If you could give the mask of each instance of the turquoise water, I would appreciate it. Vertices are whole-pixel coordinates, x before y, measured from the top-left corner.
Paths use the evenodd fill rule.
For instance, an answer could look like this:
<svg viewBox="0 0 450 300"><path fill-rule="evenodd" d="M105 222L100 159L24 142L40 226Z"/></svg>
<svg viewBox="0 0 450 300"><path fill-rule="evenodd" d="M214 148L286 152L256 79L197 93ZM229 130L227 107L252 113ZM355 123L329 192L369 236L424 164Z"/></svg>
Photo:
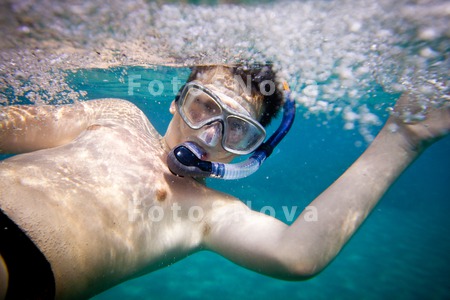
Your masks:
<svg viewBox="0 0 450 300"><path fill-rule="evenodd" d="M204 252L196 254L167 268L124 283L95 297L96 299L266 299L450 299L450 222L448 217L450 188L450 138L448 137L431 146L401 177L392 187L362 227L327 269L313 279L303 282L287 282L260 275L237 266L214 253ZM214 180L209 181L208 185L234 195L258 210L267 205L277 208L276 216L287 223L281 208L284 204L292 209L297 208L297 213L335 180L366 148L367 144L356 130L343 130L343 121L339 118L328 120L316 116L303 117L303 109L298 107L298 115L292 130L271 157L256 174L249 178L231 182ZM68 80L73 90L86 90L85 100L106 97L114 97L128 99L142 109L162 135L171 117L168 109L169 105L174 96L171 81L175 75L181 81L186 79L189 69L164 68L128 68L81 70L70 75ZM392 103L396 96L378 91L374 96L373 103ZM148 89L148 85L157 80L161 80L164 88L156 91L160 96L152 96ZM141 87L133 89L133 95L129 95L129 76L138 76ZM387 114L379 110L379 117L384 120Z"/></svg>
<svg viewBox="0 0 450 300"><path fill-rule="evenodd" d="M188 76L188 69L130 67L107 69L85 69L93 67L146 65L170 63L187 64L272 60L290 81L304 107L298 107L298 115L292 130L259 172L249 178L233 182L209 181L210 186L234 195L258 210L270 205L276 208L276 217L286 222L281 206L296 209L296 214L336 179L364 150L380 126L360 121L373 112L382 121L386 119L386 110L399 95L384 93L375 81L394 94L405 88L423 96L441 100L448 96L449 44L449 3L442 0L411 1L407 0L314 1L302 0L233 1L211 0L171 1L113 0L103 1L13 0L0 4L0 24L2 35L0 42L0 105L19 104L67 103L78 97L80 91L86 91L85 100L106 97L129 99L143 110L160 133L164 133L170 118L168 107L174 96L171 83L174 75L182 81ZM195 299L202 298L237 299L450 299L450 228L448 218L450 184L450 136L431 146L403 175L390 190L361 229L326 270L307 282L286 282L266 277L243 269L212 253L199 253L170 267L125 283L99 295L94 299ZM347 109L361 117L356 123L341 115L327 120L327 115L335 113L335 109ZM157 80L163 83L164 91L152 96L148 89ZM129 94L129 77L141 75L139 87ZM64 74L73 69L80 69L66 78ZM355 130L343 130L344 126L355 126ZM221 5L224 3L243 3L247 5Z"/></svg>

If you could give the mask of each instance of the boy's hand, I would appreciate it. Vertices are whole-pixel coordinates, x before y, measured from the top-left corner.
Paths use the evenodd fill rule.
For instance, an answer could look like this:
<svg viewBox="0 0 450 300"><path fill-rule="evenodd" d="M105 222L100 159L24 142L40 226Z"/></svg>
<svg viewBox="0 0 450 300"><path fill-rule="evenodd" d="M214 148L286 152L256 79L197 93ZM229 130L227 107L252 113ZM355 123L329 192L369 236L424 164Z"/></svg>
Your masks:
<svg viewBox="0 0 450 300"><path fill-rule="evenodd" d="M385 125L384 130L388 130L392 132L398 132L404 135L410 145L412 150L420 152L430 145L450 132L450 100L445 100L444 103L438 104L420 102L415 96L405 93L400 98L395 106L392 114Z"/></svg>

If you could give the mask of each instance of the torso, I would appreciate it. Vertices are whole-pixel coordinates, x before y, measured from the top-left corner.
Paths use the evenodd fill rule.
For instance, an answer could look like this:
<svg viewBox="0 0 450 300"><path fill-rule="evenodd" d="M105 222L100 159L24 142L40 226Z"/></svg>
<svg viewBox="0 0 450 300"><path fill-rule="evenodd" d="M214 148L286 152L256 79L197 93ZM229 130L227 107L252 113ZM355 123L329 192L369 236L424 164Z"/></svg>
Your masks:
<svg viewBox="0 0 450 300"><path fill-rule="evenodd" d="M57 292L74 291L99 291L124 280L162 267L184 257L201 246L202 236L208 228L206 219L211 206L210 197L215 193L191 179L178 178L171 174L165 163L166 154L159 135L140 111L130 110L127 114L109 118L93 124L72 142L63 146L16 156L0 163L1 209L20 226L41 250L50 262L55 276ZM193 206L200 207L204 216L193 214L188 210Z"/></svg>

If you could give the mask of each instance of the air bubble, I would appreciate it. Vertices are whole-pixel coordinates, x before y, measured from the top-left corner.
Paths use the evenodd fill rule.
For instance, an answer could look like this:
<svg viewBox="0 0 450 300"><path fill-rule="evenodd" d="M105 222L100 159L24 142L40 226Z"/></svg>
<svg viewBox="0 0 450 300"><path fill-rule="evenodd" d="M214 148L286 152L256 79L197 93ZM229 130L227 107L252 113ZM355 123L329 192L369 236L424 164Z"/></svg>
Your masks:
<svg viewBox="0 0 450 300"><path fill-rule="evenodd" d="M393 123L392 123L388 125L388 129L391 133L395 133L397 132L399 127L398 126L397 124Z"/></svg>
<svg viewBox="0 0 450 300"><path fill-rule="evenodd" d="M40 1L16 1L9 11L2 11L25 24L33 24L33 28L15 24L1 24L5 27L3 41L0 45L0 75L16 97L7 100L11 104L23 96L37 103L65 103L64 93L81 96L81 91L71 91L66 82L66 70L120 66L149 66L153 64L184 66L199 64L272 61L281 78L290 82L295 100L309 112L328 116L332 112L344 120L349 128L353 126L370 139L370 128L380 125L378 112L371 110L379 99L371 97L370 90L379 85L386 93L400 93L408 90L433 103L443 103L449 95L448 78L450 40L442 37L448 32L449 17L447 4L440 1L413 2L405 0L351 1L274 1L268 4L199 6L186 4L158 4L152 1L131 0L127 1L111 0L106 4L98 2L44 0ZM411 121L422 116L404 116ZM367 111L361 112L359 107L365 107Z"/></svg>

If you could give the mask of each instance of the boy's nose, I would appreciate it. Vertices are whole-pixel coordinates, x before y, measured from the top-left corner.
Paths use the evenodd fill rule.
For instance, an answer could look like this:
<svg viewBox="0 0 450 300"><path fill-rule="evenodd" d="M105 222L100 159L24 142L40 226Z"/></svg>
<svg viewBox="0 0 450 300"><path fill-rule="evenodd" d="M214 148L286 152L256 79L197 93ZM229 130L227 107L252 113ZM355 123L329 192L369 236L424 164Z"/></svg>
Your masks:
<svg viewBox="0 0 450 300"><path fill-rule="evenodd" d="M202 131L200 135L198 136L202 142L203 141L207 146L213 148L217 145L220 140L221 136L221 126L222 126L220 122L215 122L211 124L204 127L200 129Z"/></svg>

